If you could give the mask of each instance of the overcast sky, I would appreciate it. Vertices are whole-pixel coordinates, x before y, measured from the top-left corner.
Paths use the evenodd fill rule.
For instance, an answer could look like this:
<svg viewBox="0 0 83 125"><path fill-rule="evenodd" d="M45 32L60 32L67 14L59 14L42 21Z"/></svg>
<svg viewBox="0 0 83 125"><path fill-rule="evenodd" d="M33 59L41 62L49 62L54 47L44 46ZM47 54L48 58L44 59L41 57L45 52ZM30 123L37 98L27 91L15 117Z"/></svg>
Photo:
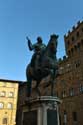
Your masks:
<svg viewBox="0 0 83 125"><path fill-rule="evenodd" d="M0 0L0 79L19 80L26 80L26 77L25 72L27 64L30 62L31 57L31 53L28 49L27 45L26 36L27 36L31 39L34 44L36 41L37 36L41 36L44 42L47 44L51 34L55 33L59 35L58 43L58 47L57 58L62 57L65 55L64 42L64 36L68 31L68 30L72 28L72 26L76 24L79 20L83 20L83 0Z"/></svg>

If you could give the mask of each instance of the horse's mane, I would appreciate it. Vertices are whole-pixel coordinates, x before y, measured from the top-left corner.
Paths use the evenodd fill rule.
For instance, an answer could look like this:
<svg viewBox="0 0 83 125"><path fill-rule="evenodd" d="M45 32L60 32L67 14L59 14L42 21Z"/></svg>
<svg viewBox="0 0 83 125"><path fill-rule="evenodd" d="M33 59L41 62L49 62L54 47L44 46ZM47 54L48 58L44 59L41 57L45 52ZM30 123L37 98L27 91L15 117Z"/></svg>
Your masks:
<svg viewBox="0 0 83 125"><path fill-rule="evenodd" d="M53 35L50 36L50 40L49 40L45 50L44 53L45 55L49 50L50 52L50 46L52 42L55 42L56 46L55 50L56 48L57 50L57 41L58 35L53 34Z"/></svg>

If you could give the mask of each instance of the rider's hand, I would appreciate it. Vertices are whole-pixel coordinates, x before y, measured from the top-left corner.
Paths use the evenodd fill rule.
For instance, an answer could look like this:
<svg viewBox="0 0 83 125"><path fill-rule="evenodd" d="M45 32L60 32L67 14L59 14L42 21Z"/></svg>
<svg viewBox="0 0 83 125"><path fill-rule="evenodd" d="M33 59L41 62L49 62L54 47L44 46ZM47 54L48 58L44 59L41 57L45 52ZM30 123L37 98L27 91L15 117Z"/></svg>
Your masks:
<svg viewBox="0 0 83 125"><path fill-rule="evenodd" d="M26 39L29 40L28 36L27 35Z"/></svg>

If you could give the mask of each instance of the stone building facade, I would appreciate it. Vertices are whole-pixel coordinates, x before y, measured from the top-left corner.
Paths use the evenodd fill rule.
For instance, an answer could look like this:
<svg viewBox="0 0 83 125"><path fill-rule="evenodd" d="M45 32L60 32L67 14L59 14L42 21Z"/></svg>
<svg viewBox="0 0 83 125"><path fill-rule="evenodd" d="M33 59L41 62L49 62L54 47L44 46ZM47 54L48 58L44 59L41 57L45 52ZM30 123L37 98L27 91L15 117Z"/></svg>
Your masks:
<svg viewBox="0 0 83 125"><path fill-rule="evenodd" d="M62 104L60 106L60 113L61 125L83 125L83 117L82 119L83 111L83 22L81 22L79 21L76 26L73 26L72 31L69 31L67 35L64 36L65 46L67 58L66 56L64 56L62 61L60 58L59 63L59 70L60 74L58 78L57 77L57 82L55 86L55 88L58 98L59 96L62 100Z"/></svg>
<svg viewBox="0 0 83 125"><path fill-rule="evenodd" d="M18 90L18 82L16 81L8 80L0 79L0 125L16 125L16 116L17 104Z"/></svg>

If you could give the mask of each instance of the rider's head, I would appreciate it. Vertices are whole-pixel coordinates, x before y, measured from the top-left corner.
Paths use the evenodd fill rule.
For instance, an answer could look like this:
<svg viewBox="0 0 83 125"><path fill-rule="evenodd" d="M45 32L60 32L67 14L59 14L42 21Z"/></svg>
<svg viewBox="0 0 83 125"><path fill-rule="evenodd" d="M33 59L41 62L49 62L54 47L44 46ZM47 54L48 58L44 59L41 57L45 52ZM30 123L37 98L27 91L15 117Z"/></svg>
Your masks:
<svg viewBox="0 0 83 125"><path fill-rule="evenodd" d="M37 37L37 42L38 44L42 43L42 39L39 35L39 37Z"/></svg>

